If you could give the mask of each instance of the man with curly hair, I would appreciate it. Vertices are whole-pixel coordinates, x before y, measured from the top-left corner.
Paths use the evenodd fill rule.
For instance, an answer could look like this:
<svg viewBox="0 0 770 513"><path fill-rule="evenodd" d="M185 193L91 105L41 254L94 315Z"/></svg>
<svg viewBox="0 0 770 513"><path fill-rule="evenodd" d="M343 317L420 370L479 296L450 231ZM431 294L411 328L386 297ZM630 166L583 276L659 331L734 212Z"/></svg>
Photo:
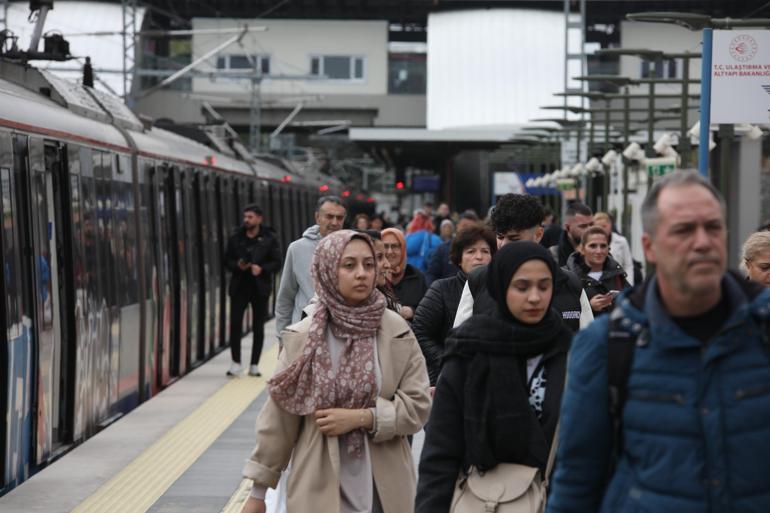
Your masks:
<svg viewBox="0 0 770 513"><path fill-rule="evenodd" d="M510 242L526 240L540 243L544 230L542 225L545 214L542 204L535 196L511 193L501 196L490 215L490 224L496 235L498 249ZM575 332L589 324L593 319L593 314L580 280L571 272L558 268L558 275L554 277L554 289L553 306L561 313L565 325ZM453 327L458 326L473 314L489 312L497 308L486 287L486 278L488 266L483 266L471 272L463 290Z"/></svg>

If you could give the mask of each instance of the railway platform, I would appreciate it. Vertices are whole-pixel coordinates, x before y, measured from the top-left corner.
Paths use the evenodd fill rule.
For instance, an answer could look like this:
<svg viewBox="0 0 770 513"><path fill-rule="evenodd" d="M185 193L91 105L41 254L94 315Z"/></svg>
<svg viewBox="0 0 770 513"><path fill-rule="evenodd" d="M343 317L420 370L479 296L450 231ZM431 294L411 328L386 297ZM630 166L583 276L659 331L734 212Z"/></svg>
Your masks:
<svg viewBox="0 0 770 513"><path fill-rule="evenodd" d="M251 483L241 478L240 469L253 446L255 420L266 398L266 381L274 373L278 349L273 320L265 326L265 346L260 363L261 377L228 378L225 374L230 364L230 351L224 351L41 471L0 499L0 510L4 513L238 513L247 497ZM243 339L243 353L246 358L251 350L251 335ZM268 493L268 512L275 512L275 493ZM416 455L420 452L422 437L417 436L413 448Z"/></svg>

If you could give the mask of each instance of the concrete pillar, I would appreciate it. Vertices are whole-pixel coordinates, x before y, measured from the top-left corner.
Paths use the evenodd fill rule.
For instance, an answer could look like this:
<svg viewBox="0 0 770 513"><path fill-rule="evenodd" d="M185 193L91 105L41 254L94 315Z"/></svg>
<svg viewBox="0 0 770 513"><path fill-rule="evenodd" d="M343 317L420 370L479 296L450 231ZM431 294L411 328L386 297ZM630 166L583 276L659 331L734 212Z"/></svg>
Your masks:
<svg viewBox="0 0 770 513"><path fill-rule="evenodd" d="M760 222L761 210L761 185L760 181L762 140L751 140L744 136L736 139L733 148L732 166L729 175L729 191L726 199L728 208L728 255L730 268L737 268L739 263L741 246L748 236L755 231Z"/></svg>

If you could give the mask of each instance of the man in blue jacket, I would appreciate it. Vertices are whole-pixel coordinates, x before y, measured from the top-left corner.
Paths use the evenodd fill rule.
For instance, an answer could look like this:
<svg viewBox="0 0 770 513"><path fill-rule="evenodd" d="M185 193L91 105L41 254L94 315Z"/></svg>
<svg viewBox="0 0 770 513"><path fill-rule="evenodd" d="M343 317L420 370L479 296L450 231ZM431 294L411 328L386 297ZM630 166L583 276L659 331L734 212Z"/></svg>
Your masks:
<svg viewBox="0 0 770 513"><path fill-rule="evenodd" d="M647 260L656 265L656 273L643 284L620 297L614 313L600 317L573 340L561 416L560 443L547 513L637 512L714 513L770 512L770 362L767 344L770 292L727 271L725 202L712 185L693 172L675 172L654 184L642 206L643 246ZM628 347L626 359L617 358L619 347Z"/></svg>

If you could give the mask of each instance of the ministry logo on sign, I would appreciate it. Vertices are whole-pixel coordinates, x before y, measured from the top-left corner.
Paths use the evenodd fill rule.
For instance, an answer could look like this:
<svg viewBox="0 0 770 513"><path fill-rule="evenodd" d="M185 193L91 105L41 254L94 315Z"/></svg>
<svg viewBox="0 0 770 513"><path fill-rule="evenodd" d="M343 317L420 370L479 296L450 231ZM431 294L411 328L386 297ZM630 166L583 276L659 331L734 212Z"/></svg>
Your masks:
<svg viewBox="0 0 770 513"><path fill-rule="evenodd" d="M729 51L732 58L737 61L742 62L747 62L753 59L758 50L758 45L755 39L749 35L744 34L734 37L731 41Z"/></svg>

